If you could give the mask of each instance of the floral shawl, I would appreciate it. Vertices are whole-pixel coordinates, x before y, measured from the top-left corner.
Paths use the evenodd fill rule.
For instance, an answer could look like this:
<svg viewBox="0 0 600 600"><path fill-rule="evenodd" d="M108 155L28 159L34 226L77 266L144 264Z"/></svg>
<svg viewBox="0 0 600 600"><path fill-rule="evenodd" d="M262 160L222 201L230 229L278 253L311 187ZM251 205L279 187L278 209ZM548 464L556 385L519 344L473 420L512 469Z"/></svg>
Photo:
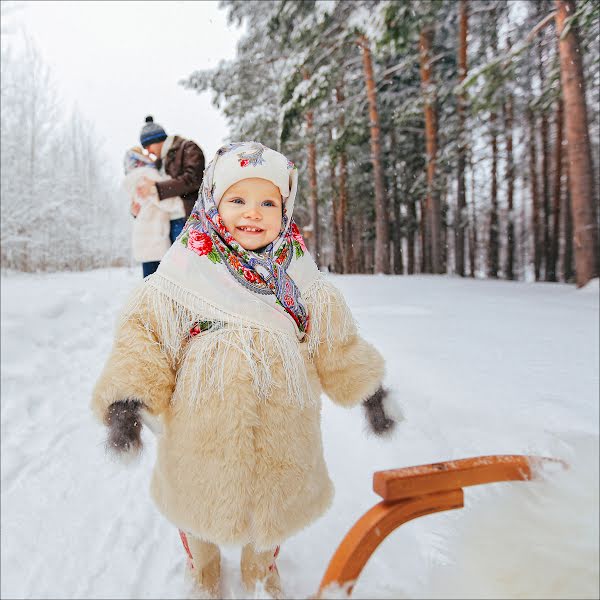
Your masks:
<svg viewBox="0 0 600 600"><path fill-rule="evenodd" d="M297 170L293 163L277 153L256 142L227 144L218 150L215 158L208 166L203 181L202 192L177 242L201 257L201 261L224 265L229 273L239 284L256 294L269 296L276 309L284 311L293 319L298 330L298 335L301 339L308 330L309 317L301 298L300 290L288 273L292 259L302 257L307 251L297 226L290 217L297 188ZM216 185L215 170L218 161L228 155L235 155L239 172L248 170L246 177L261 176L252 171L252 166L263 165L281 158L292 183L289 196L284 199L282 224L278 237L260 252L247 250L240 246L225 227L219 214L214 195Z"/></svg>

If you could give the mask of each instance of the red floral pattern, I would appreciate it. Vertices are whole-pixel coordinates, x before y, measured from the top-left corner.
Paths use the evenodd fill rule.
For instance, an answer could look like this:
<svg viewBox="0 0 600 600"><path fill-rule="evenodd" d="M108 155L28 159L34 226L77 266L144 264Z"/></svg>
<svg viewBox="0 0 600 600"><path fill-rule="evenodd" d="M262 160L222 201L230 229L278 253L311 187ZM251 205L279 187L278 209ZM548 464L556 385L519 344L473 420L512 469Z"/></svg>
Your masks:
<svg viewBox="0 0 600 600"><path fill-rule="evenodd" d="M290 229L291 234L294 240L299 243L300 246L304 252L308 251L307 250L305 243L298 227L295 222L292 222Z"/></svg>
<svg viewBox="0 0 600 600"><path fill-rule="evenodd" d="M208 254L212 251L213 245L211 238L205 233L197 231L198 230L191 229L189 233L188 242L187 246L200 256Z"/></svg>
<svg viewBox="0 0 600 600"><path fill-rule="evenodd" d="M220 234L225 237L229 236L230 238L229 232L225 226L220 215L217 215L216 220L217 228Z"/></svg>
<svg viewBox="0 0 600 600"><path fill-rule="evenodd" d="M288 248L284 247L277 258L276 257L276 261L279 265L283 264L287 256L288 252Z"/></svg>
<svg viewBox="0 0 600 600"><path fill-rule="evenodd" d="M243 274L246 280L250 282L251 283L258 283L262 281L262 278L254 271L249 269L243 268Z"/></svg>

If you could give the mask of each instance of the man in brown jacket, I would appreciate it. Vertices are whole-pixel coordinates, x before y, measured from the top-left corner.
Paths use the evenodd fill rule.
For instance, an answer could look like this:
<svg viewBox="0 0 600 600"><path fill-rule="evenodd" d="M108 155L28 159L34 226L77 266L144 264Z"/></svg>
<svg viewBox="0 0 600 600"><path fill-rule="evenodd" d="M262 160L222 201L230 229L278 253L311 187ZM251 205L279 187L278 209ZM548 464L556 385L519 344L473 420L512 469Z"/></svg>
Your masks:
<svg viewBox="0 0 600 600"><path fill-rule="evenodd" d="M160 172L171 178L158 183L145 178L137 187L138 194L143 198L154 194L161 200L178 196L182 199L185 212L185 218L171 220L170 242L174 242L181 231L197 199L200 187L202 183L205 161L204 154L198 145L194 142L178 136L168 136L165 131L159 124L154 122L152 116L148 116L140 134L141 145L150 153L157 157L157 166Z"/></svg>

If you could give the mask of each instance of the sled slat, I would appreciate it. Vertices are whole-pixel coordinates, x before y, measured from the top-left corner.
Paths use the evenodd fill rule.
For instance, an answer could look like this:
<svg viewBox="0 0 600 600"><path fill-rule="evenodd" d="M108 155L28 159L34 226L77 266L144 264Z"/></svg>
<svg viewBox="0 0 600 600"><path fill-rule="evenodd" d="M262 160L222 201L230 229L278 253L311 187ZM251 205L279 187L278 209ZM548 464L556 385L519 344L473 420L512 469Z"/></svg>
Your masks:
<svg viewBox="0 0 600 600"><path fill-rule="evenodd" d="M443 462L375 472L373 478L373 490L386 501L394 501L406 498L474 485L513 480L529 480L532 476L532 466L541 461L562 462L551 459L519 455L491 455Z"/></svg>

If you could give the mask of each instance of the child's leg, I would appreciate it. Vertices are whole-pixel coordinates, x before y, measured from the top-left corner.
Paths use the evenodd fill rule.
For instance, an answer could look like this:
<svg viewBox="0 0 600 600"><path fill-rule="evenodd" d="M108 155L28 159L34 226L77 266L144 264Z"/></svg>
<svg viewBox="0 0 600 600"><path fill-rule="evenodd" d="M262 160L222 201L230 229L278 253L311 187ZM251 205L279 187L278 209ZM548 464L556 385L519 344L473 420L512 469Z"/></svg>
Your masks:
<svg viewBox="0 0 600 600"><path fill-rule="evenodd" d="M220 549L214 544L194 537L180 531L180 535L188 556L188 563L192 576L199 585L207 590L215 597L219 597L220 575Z"/></svg>
<svg viewBox="0 0 600 600"><path fill-rule="evenodd" d="M248 591L253 592L258 581L262 581L265 589L272 597L277 598L282 597L282 591L280 579L277 567L275 561L279 552L279 545L273 550L262 552L257 552L250 543L243 547L241 557L241 571L244 584Z"/></svg>

